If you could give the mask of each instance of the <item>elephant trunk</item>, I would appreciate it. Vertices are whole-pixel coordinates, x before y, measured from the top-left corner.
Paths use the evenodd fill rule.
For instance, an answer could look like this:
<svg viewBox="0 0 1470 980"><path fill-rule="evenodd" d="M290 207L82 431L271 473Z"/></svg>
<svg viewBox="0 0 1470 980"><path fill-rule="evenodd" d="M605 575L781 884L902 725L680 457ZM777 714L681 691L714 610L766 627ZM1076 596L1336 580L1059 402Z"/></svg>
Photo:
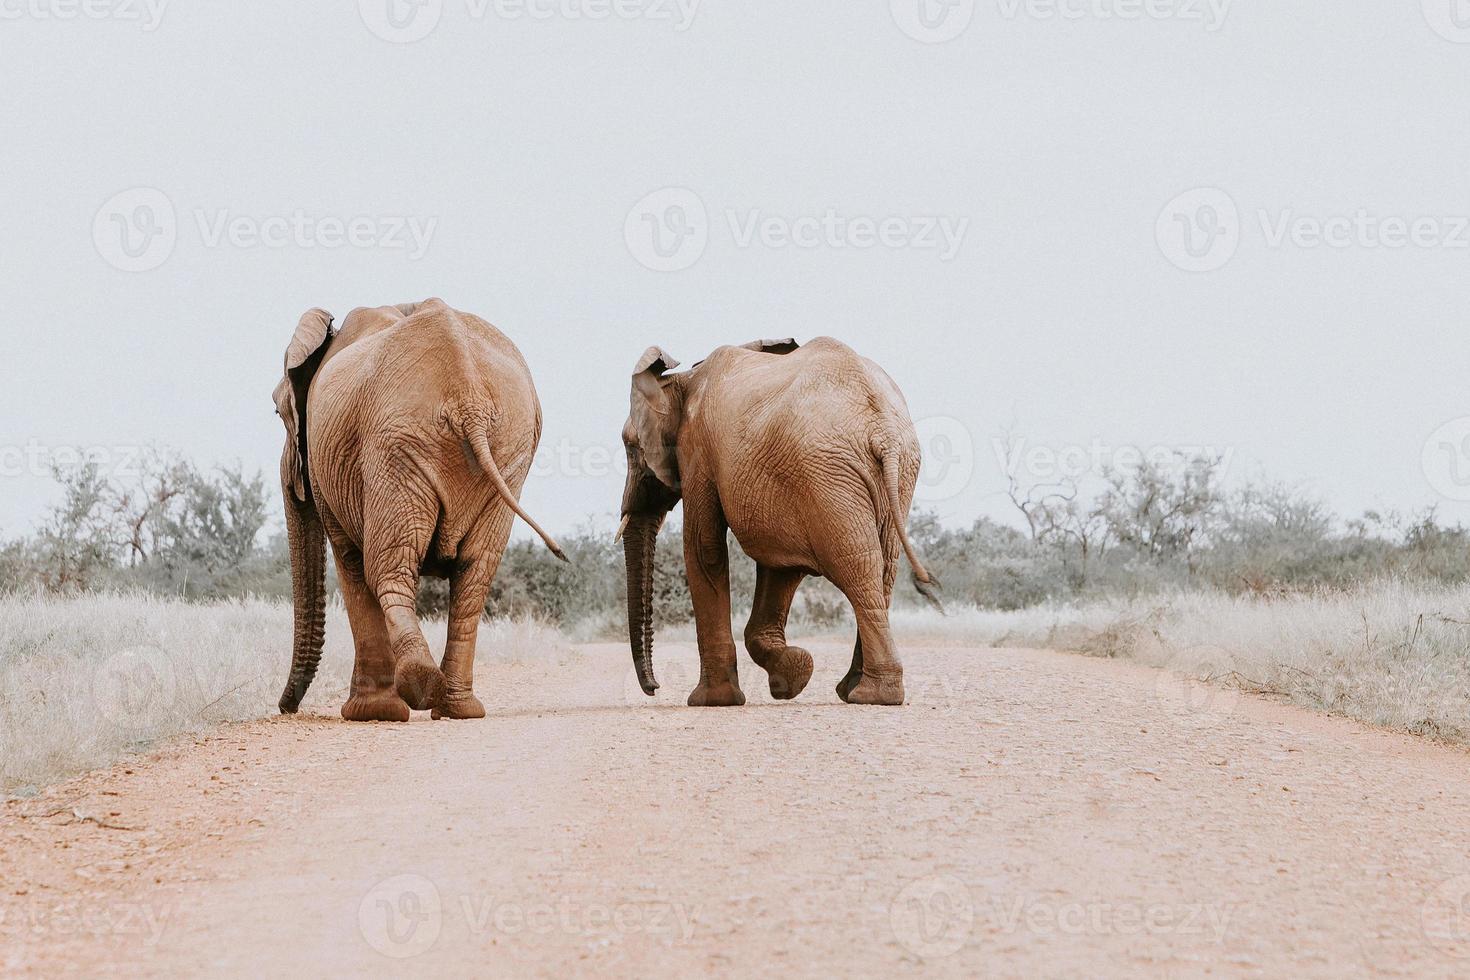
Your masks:
<svg viewBox="0 0 1470 980"><path fill-rule="evenodd" d="M652 620L652 588L656 540L661 520L654 515L639 514L630 516L624 538L624 545L627 579L628 619L631 652L640 686L646 695L652 696L659 686L654 676L652 664L653 625Z"/></svg>
<svg viewBox="0 0 1470 980"><path fill-rule="evenodd" d="M287 684L278 705L281 714L296 713L317 671L323 649L325 617L325 536L323 526L312 501L298 502L287 487L286 494L286 512L293 585L294 624L292 662Z"/></svg>

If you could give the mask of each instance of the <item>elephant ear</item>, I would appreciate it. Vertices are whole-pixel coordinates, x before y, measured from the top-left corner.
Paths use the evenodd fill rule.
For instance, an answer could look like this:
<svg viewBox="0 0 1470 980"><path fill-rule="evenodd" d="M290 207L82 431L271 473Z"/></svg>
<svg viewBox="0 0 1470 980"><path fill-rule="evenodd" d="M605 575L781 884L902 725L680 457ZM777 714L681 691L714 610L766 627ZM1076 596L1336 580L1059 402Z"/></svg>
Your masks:
<svg viewBox="0 0 1470 980"><path fill-rule="evenodd" d="M633 370L630 415L635 437L645 463L659 481L672 490L679 487L676 445L679 426L681 421L679 407L669 393L665 372L679 366L679 362L661 348L652 345L640 357Z"/></svg>
<svg viewBox="0 0 1470 980"><path fill-rule="evenodd" d="M741 345L744 349L773 354L787 354L801 347L794 338L783 338L781 339L764 339L754 341Z"/></svg>
<svg viewBox="0 0 1470 980"><path fill-rule="evenodd" d="M298 500L306 503L309 493L306 429L307 397L311 382L329 346L332 335L332 316L324 310L313 309L302 315L285 353L284 374L273 395L277 411L285 426L287 435L282 462L282 480Z"/></svg>
<svg viewBox="0 0 1470 980"><path fill-rule="evenodd" d="M658 346L650 346L640 357L633 371L634 378L650 371L655 378L661 377L666 371L671 370L679 366L680 362Z"/></svg>

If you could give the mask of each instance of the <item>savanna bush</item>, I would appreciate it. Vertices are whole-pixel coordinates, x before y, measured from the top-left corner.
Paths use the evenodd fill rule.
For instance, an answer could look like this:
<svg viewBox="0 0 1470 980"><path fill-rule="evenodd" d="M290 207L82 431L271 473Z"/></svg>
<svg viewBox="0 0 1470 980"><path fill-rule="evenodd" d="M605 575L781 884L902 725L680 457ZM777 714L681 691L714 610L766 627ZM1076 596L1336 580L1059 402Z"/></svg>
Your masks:
<svg viewBox="0 0 1470 980"><path fill-rule="evenodd" d="M1113 598L1133 599L1187 591L1278 597L1304 591L1342 589L1382 578L1451 585L1470 581L1470 531L1441 524L1432 510L1412 517L1372 512L1344 522L1319 501L1284 486L1252 484L1228 493L1221 488L1218 459L1180 457L1173 466L1155 459L1128 471L1109 472L1090 496L1075 486L1010 489L1022 526L981 518L967 527L944 526L933 514L918 510L909 517L910 535L951 605L1006 611ZM204 601L251 596L289 600L292 585L276 489L259 475L228 467L206 471L168 454L154 453L133 480L110 480L88 466L56 473L64 497L28 537L0 543L0 590L40 589L60 595L118 588ZM626 628L624 563L609 529L588 523L558 537L573 562L560 563L535 540L517 540L507 548L486 605L490 616L534 617L572 630L579 636L620 636ZM654 565L654 609L660 627L688 624L693 617L676 523L661 532ZM828 582L806 582L793 607L793 617L807 626L831 627L850 619L844 600ZM755 582L755 566L730 536L731 578L737 615L748 609ZM443 613L448 601L447 583L425 579L419 599L425 613ZM903 570L894 602L901 609L924 604Z"/></svg>

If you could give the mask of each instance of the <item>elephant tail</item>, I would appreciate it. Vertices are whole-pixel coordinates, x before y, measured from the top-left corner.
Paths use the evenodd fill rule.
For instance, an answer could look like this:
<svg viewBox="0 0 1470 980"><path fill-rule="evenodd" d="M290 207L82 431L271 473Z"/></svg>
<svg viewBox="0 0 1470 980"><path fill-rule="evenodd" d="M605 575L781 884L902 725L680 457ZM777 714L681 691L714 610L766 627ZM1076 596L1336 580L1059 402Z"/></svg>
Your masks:
<svg viewBox="0 0 1470 980"><path fill-rule="evenodd" d="M907 511L902 507L900 480L901 463L897 451L890 448L874 446L874 450L881 463L883 483L890 513L906 556L911 566L915 588L930 603L942 612L943 608L938 593L939 582L926 569L916 552L907 534L906 527Z"/></svg>
<svg viewBox="0 0 1470 980"><path fill-rule="evenodd" d="M496 491L512 511L534 530L553 554L565 563L571 561L552 536L524 511L507 486L492 453L484 413L476 411L462 411L450 414L451 423L470 448L481 469L485 471Z"/></svg>

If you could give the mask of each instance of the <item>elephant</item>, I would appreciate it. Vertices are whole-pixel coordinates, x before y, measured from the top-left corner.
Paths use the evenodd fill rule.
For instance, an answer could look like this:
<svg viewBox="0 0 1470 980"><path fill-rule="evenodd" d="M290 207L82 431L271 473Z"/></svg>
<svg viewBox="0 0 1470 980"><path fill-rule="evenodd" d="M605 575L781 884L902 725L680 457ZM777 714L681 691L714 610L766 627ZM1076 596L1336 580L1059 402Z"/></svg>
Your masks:
<svg viewBox="0 0 1470 980"><path fill-rule="evenodd" d="M541 409L530 373L516 345L488 322L431 298L421 303L354 309L334 334L332 314L315 308L302 315L285 353L284 374L273 395L286 434L280 466L293 580L294 632L290 672L278 710L295 714L317 670L325 637L325 542L329 538L356 649L350 691L340 714L349 721L408 721L411 710L432 710L433 718L482 718L486 711L471 689L476 637L488 592L516 516L525 520L557 557L567 560L559 545L519 506L518 498L541 435ZM421 574L450 580L448 637L441 665L435 665L416 616L416 597Z"/></svg>
<svg viewBox="0 0 1470 980"><path fill-rule="evenodd" d="M805 576L825 576L843 592L854 610L858 633L849 669L836 688L847 703L897 705L904 702L903 670L890 633L888 614L901 550L907 557L919 591L937 603L936 583L916 554L905 527L921 464L919 443L902 394L882 368L833 338L820 337L800 346L792 338L721 347L686 372L670 373L679 363L659 346L649 347L633 367L629 414L622 433L628 460L618 536L624 541L630 646L640 687L650 697L659 687L652 667L652 576L657 534L667 514L682 500L684 556L696 624L701 676L687 701L690 706L744 705L732 635L727 529L757 564L755 594L743 641L752 660L766 671L773 698L794 699L809 682L814 664L809 652L786 642L786 621L796 591Z"/></svg>

